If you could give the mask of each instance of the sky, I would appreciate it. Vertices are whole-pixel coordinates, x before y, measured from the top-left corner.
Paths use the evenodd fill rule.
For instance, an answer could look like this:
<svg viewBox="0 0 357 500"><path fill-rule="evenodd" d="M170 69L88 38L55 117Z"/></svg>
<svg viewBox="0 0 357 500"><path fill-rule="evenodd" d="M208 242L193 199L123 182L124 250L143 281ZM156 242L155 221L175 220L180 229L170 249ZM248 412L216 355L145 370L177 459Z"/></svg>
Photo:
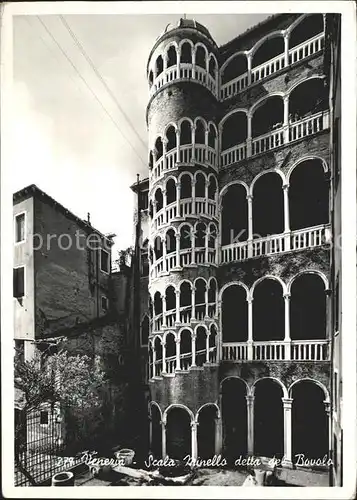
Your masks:
<svg viewBox="0 0 357 500"><path fill-rule="evenodd" d="M79 217L86 218L89 211L92 225L103 233L116 233L114 253L133 244L133 215L135 198L129 186L135 182L137 173L142 178L147 177L147 135L145 112L148 99L148 86L146 78L146 66L149 53L156 39L169 23L176 23L182 16L173 14L117 15L71 15L62 18L80 43L94 65L94 69L82 53L59 15L18 15L13 18L13 95L12 122L13 126L12 179L13 192L34 183ZM264 14L225 15L206 15L188 15L207 27L219 46L268 17ZM106 89L98 74L103 78L110 92Z"/></svg>

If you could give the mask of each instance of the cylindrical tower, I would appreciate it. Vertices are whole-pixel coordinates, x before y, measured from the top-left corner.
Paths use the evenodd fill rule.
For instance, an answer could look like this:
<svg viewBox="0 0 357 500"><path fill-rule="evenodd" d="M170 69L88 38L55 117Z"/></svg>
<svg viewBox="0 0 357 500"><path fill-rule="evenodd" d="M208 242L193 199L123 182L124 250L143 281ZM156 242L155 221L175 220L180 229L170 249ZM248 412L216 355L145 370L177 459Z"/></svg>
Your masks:
<svg viewBox="0 0 357 500"><path fill-rule="evenodd" d="M218 401L218 314L216 273L218 264L218 151L217 117L218 75L217 47L206 28L192 20L181 19L176 27L170 26L157 40L150 54L147 71L150 90L150 98L147 109L147 120L149 135L149 203L151 218L150 245L150 278L149 282L151 325L149 348L151 440L151 450L157 456L177 458L192 457L210 457L221 450L221 428Z"/></svg>

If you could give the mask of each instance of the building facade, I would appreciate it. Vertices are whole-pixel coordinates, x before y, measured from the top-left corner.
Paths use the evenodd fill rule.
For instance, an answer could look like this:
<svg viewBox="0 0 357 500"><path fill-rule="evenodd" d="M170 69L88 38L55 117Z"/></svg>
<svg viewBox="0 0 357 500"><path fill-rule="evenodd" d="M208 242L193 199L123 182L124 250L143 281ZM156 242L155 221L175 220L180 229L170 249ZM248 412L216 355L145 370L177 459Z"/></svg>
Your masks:
<svg viewBox="0 0 357 500"><path fill-rule="evenodd" d="M156 41L150 53L147 68L150 95L146 115L149 135L148 250L150 267L148 284L150 325L148 358L150 437L150 449L155 456L207 458L220 453L233 462L242 454L283 458L286 465L299 465L298 460L331 457L333 445L331 395L333 319L335 276L331 276L332 240L331 222L340 218L332 203L331 158L331 113L329 97L329 77L325 51L326 15L282 14L273 16L219 48L206 28L193 20L181 19L177 26L168 26Z"/></svg>

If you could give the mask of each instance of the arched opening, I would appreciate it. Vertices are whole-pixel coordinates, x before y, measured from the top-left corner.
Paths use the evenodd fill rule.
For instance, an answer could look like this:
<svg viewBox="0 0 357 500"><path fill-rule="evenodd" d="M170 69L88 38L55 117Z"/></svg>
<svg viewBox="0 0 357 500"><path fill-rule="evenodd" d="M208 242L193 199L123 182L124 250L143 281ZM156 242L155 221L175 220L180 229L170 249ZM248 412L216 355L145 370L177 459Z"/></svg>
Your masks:
<svg viewBox="0 0 357 500"><path fill-rule="evenodd" d="M191 237L191 227L187 225L183 225L180 229L180 250L183 250L191 248L192 244Z"/></svg>
<svg viewBox="0 0 357 500"><path fill-rule="evenodd" d="M328 454L329 445L328 440L328 416L326 412L324 403L325 397L324 392L317 384L312 381L305 380L295 384L292 388L292 396L293 400L292 407L292 444L293 456L300 454L304 454L306 458L312 459L323 458L325 454Z"/></svg>
<svg viewBox="0 0 357 500"><path fill-rule="evenodd" d="M154 248L155 260L157 260L161 258L163 254L163 246L161 238L158 236L157 236L154 241Z"/></svg>
<svg viewBox="0 0 357 500"><path fill-rule="evenodd" d="M205 460L212 458L215 454L215 434L216 428L217 410L216 406L212 405L207 405L200 410L198 417L198 428L197 432L198 448L198 458Z"/></svg>
<svg viewBox="0 0 357 500"><path fill-rule="evenodd" d="M215 60L213 56L210 56L209 63L209 74L214 78L216 77L217 67L216 61Z"/></svg>
<svg viewBox="0 0 357 500"><path fill-rule="evenodd" d="M166 290L165 294L166 302L166 311L171 311L176 309L176 294L175 289L173 286L169 286Z"/></svg>
<svg viewBox="0 0 357 500"><path fill-rule="evenodd" d="M247 193L245 187L241 184L234 184L229 186L222 199L222 245L227 245L242 241L246 241L248 238L248 214Z"/></svg>
<svg viewBox="0 0 357 500"><path fill-rule="evenodd" d="M149 215L152 220L153 217L153 204L151 200L150 199L149 206Z"/></svg>
<svg viewBox="0 0 357 500"><path fill-rule="evenodd" d="M192 297L191 284L187 282L183 282L180 287L180 323L189 323L191 319L192 313ZM191 352L191 347L190 350Z"/></svg>
<svg viewBox="0 0 357 500"><path fill-rule="evenodd" d="M149 335L150 325L150 321L148 316L146 315L145 315L141 323L141 345L148 345Z"/></svg>
<svg viewBox="0 0 357 500"><path fill-rule="evenodd" d="M198 120L196 121L195 136L195 143L198 144L205 144L205 125L202 120Z"/></svg>
<svg viewBox="0 0 357 500"><path fill-rule="evenodd" d="M247 58L245 54L240 54L232 58L224 69L222 75L222 84L227 83L236 78L244 74L248 71Z"/></svg>
<svg viewBox="0 0 357 500"><path fill-rule="evenodd" d="M155 459L162 458L162 438L161 419L161 415L159 410L157 406L153 404L151 407L151 413L152 435L152 440L151 451Z"/></svg>
<svg viewBox="0 0 357 500"><path fill-rule="evenodd" d="M208 146L214 149L216 149L217 134L216 131L215 127L211 124L209 125L208 142Z"/></svg>
<svg viewBox="0 0 357 500"><path fill-rule="evenodd" d="M167 130L166 132L167 144L167 151L169 151L176 148L177 147L176 136L176 131L174 127L174 126L171 125Z"/></svg>
<svg viewBox="0 0 357 500"><path fill-rule="evenodd" d="M173 229L169 229L166 234L166 250L167 254L169 254L176 251L176 234L174 230Z"/></svg>
<svg viewBox="0 0 357 500"><path fill-rule="evenodd" d="M215 200L217 191L217 182L214 176L210 176L209 180L208 193L208 198L212 200Z"/></svg>
<svg viewBox="0 0 357 500"><path fill-rule="evenodd" d="M252 63L252 69L274 58L279 55L284 53L284 39L282 35L277 35L264 41L253 54Z"/></svg>
<svg viewBox="0 0 357 500"><path fill-rule="evenodd" d="M222 295L222 338L223 342L245 342L248 338L248 306L245 289L241 286L237 285L231 285L225 289Z"/></svg>
<svg viewBox="0 0 357 500"><path fill-rule="evenodd" d="M282 401L283 391L279 383L271 379L261 379L255 384L254 399L254 455L261 456L282 458L284 451L284 428L283 405Z"/></svg>
<svg viewBox="0 0 357 500"><path fill-rule="evenodd" d="M181 369L187 370L191 365L192 363L192 343L191 332L188 330L183 330L181 333L180 343L181 363Z"/></svg>
<svg viewBox="0 0 357 500"><path fill-rule="evenodd" d="M196 319L201 320L203 320L205 316L206 304L205 296L206 292L206 283L204 279L200 278L196 280L195 285L195 313Z"/></svg>
<svg viewBox="0 0 357 500"><path fill-rule="evenodd" d="M151 88L153 81L153 73L151 69L149 73L149 78L148 78L149 80L149 84Z"/></svg>
<svg viewBox="0 0 357 500"><path fill-rule="evenodd" d="M268 235L281 234L284 230L284 202L282 184L282 178L277 173L271 172L260 176L254 184L253 191L253 226L254 238L261 238Z"/></svg>
<svg viewBox="0 0 357 500"><path fill-rule="evenodd" d="M195 64L200 67L206 69L206 52L202 46L197 46L196 49L196 53Z"/></svg>
<svg viewBox="0 0 357 500"><path fill-rule="evenodd" d="M313 78L304 81L293 89L289 97L289 121L294 122L324 110L328 109L328 87L324 85L324 80L321 78Z"/></svg>
<svg viewBox="0 0 357 500"><path fill-rule="evenodd" d="M170 409L167 415L167 453L170 458L179 460L183 460L186 456L191 454L191 421L189 413L185 409L175 407Z"/></svg>
<svg viewBox="0 0 357 500"><path fill-rule="evenodd" d="M176 201L176 181L173 179L171 178L167 181L166 186L166 201L167 205L168 205Z"/></svg>
<svg viewBox="0 0 357 500"><path fill-rule="evenodd" d="M161 55L159 55L156 61L156 76L159 76L163 71L163 59Z"/></svg>
<svg viewBox="0 0 357 500"><path fill-rule="evenodd" d="M167 334L166 339L166 362L167 368L166 368L168 373L172 373L175 371L176 363L176 343L174 334L170 332L170 333Z"/></svg>
<svg viewBox="0 0 357 500"><path fill-rule="evenodd" d="M180 129L180 145L184 145L191 144L192 142L192 135L191 124L188 120L184 120L181 122Z"/></svg>
<svg viewBox="0 0 357 500"><path fill-rule="evenodd" d="M149 156L149 169L151 170L153 166L153 155L152 151L150 151Z"/></svg>
<svg viewBox="0 0 357 500"><path fill-rule="evenodd" d="M153 303L150 295L149 298L149 305L148 310L150 319L154 318L153 317Z"/></svg>
<svg viewBox="0 0 357 500"><path fill-rule="evenodd" d="M192 49L191 45L187 42L184 42L181 47L181 53L180 62L183 63L192 63Z"/></svg>
<svg viewBox="0 0 357 500"><path fill-rule="evenodd" d="M196 249L200 249L205 248L206 244L206 224L204 223L197 223L195 230L196 228L195 245Z"/></svg>
<svg viewBox="0 0 357 500"><path fill-rule="evenodd" d="M156 356L156 363L155 361L156 367L156 376L160 376L163 368L162 346L161 340L158 336L155 340L154 347L155 352Z"/></svg>
<svg viewBox="0 0 357 500"><path fill-rule="evenodd" d="M180 180L181 187L180 196L181 199L192 198L192 181L191 177L187 174L183 174Z"/></svg>
<svg viewBox="0 0 357 500"><path fill-rule="evenodd" d="M155 142L156 158L156 160L158 160L162 157L163 153L163 146L161 137L158 137Z"/></svg>
<svg viewBox="0 0 357 500"><path fill-rule="evenodd" d="M290 311L290 332L292 340L299 340L326 339L326 298L324 282L320 276L313 274L302 274L293 281L291 288ZM315 346L311 346L313 352ZM314 352L310 353L313 357Z"/></svg>
<svg viewBox="0 0 357 500"><path fill-rule="evenodd" d="M206 180L205 176L201 173L198 173L196 176L195 191L195 197L198 198L205 198L205 188Z"/></svg>
<svg viewBox="0 0 357 500"><path fill-rule="evenodd" d="M224 121L222 129L222 151L226 150L232 147L236 146L245 142L247 138L247 114L241 111L232 114Z"/></svg>
<svg viewBox="0 0 357 500"><path fill-rule="evenodd" d="M223 443L224 455L230 463L235 461L240 455L244 456L247 452L247 413L246 390L246 384L241 380L233 377L224 380L222 384L222 410L223 432Z"/></svg>
<svg viewBox="0 0 357 500"><path fill-rule="evenodd" d="M168 50L167 53L167 67L169 67L173 66L177 64L177 52L175 47L171 45Z"/></svg>
<svg viewBox="0 0 357 500"><path fill-rule="evenodd" d="M163 195L160 187L155 192L155 201L156 213L160 211L163 207Z"/></svg>
<svg viewBox="0 0 357 500"><path fill-rule="evenodd" d="M284 119L284 104L282 96L273 96L267 98L256 108L252 117L252 137L254 138L267 133L278 128L282 127Z"/></svg>
<svg viewBox="0 0 357 500"><path fill-rule="evenodd" d="M156 292L154 296L154 312L155 316L162 314L162 298L160 292Z"/></svg>
<svg viewBox="0 0 357 500"><path fill-rule="evenodd" d="M217 291L217 285L215 279L210 279L209 283L208 296L208 317L213 318L216 314Z"/></svg>
<svg viewBox="0 0 357 500"><path fill-rule="evenodd" d="M253 311L253 339L256 341L276 341L284 339L285 326L284 323L285 313L283 291L281 284L276 280L267 278L258 283L254 290Z"/></svg>
<svg viewBox="0 0 357 500"><path fill-rule="evenodd" d="M329 182L325 175L321 160L315 159L310 159L302 162L295 167L290 177L289 196L290 228L293 230L302 229L329 223Z"/></svg>
<svg viewBox="0 0 357 500"><path fill-rule="evenodd" d="M206 361L206 343L207 333L205 327L201 326L197 328L196 333L195 345L196 351L196 365L201 367Z"/></svg>
<svg viewBox="0 0 357 500"><path fill-rule="evenodd" d="M320 33L324 32L323 14L313 14L308 16L307 16L294 28L290 34L289 41L289 47L290 49L312 38Z"/></svg>
<svg viewBox="0 0 357 500"><path fill-rule="evenodd" d="M213 349L215 351L216 345L217 335L217 330L215 326L216 325L211 325L210 330L209 343L210 353ZM211 359L210 357L210 361L212 361ZM214 355L215 355L215 353L214 351ZM214 356L214 360L215 360L215 358Z"/></svg>

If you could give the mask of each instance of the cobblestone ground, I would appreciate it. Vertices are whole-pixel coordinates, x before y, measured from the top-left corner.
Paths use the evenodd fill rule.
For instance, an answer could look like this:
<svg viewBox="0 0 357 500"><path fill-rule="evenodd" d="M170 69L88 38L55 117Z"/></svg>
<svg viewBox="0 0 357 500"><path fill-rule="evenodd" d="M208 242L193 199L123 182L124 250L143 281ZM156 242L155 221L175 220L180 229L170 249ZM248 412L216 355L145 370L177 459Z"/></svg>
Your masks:
<svg viewBox="0 0 357 500"><path fill-rule="evenodd" d="M197 474L197 477L187 485L225 486L241 486L248 475L246 471L219 469L200 469ZM302 487L323 486L329 486L328 473L299 470L284 469L277 472L278 482L277 486L298 486Z"/></svg>

